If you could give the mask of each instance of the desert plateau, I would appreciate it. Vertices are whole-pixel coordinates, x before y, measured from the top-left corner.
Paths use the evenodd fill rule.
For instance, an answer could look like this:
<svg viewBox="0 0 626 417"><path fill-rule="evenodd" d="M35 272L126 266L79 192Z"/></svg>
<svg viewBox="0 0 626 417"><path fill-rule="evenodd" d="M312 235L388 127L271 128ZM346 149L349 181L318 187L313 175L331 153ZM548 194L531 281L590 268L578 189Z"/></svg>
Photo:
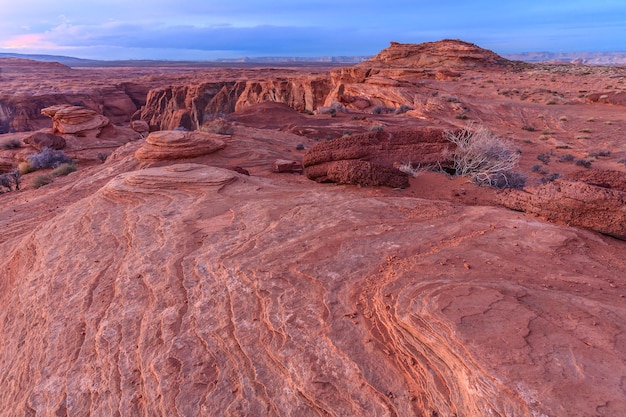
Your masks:
<svg viewBox="0 0 626 417"><path fill-rule="evenodd" d="M444 40L417 44L395 43L362 63L154 63L142 65L77 67L17 58L0 58L0 416L249 416L626 417L626 66L512 61L468 41ZM483 166L496 160L493 171Z"/></svg>

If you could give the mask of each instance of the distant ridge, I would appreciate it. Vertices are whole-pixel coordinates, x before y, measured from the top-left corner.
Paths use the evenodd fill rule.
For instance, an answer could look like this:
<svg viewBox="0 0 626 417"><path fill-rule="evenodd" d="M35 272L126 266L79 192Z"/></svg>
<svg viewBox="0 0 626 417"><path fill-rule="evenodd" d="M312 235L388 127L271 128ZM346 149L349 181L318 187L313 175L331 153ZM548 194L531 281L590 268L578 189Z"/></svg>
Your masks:
<svg viewBox="0 0 626 417"><path fill-rule="evenodd" d="M214 64L225 66L229 64L271 64L275 65L286 64L314 64L347 65L358 64L374 57L372 56L333 56L311 57L247 57L201 61L195 60L191 61L147 60L98 60L77 58L69 56L37 54L0 53L0 58L14 58L29 59L42 62L57 62L71 67L120 66L174 66L183 64L191 66L202 66ZM626 52L524 52L512 54L500 54L500 56L509 60L522 61L532 63L565 63L595 65L626 65Z"/></svg>

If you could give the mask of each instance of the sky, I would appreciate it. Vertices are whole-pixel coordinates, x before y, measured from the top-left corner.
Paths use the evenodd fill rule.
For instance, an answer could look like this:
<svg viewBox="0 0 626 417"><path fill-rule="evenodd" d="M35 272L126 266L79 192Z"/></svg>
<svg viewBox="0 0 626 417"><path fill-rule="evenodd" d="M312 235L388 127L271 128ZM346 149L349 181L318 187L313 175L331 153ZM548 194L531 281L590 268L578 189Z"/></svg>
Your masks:
<svg viewBox="0 0 626 417"><path fill-rule="evenodd" d="M0 0L0 52L63 55L93 59L138 59L209 60L225 58L284 56L312 57L327 56L371 56L388 46L390 41L405 43L418 43L449 39L461 39L501 54L524 52L561 52L626 51L626 0L530 0L522 1L500 0L315 0L150 0Z"/></svg>

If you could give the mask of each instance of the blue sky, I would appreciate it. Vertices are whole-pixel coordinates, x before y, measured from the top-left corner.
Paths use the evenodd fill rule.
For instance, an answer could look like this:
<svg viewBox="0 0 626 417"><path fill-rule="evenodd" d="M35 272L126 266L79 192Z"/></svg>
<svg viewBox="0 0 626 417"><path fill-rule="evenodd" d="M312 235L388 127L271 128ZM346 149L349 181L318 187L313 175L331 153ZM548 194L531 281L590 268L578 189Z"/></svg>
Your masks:
<svg viewBox="0 0 626 417"><path fill-rule="evenodd" d="M449 38L465 40L499 53L535 51L567 52L584 51L626 51L626 0L531 0L527 1L485 0L412 0L319 0L313 1L257 0L154 0L142 2L134 0L0 0L0 52L41 53L100 59L206 59L265 56L373 55L393 42L418 43Z"/></svg>

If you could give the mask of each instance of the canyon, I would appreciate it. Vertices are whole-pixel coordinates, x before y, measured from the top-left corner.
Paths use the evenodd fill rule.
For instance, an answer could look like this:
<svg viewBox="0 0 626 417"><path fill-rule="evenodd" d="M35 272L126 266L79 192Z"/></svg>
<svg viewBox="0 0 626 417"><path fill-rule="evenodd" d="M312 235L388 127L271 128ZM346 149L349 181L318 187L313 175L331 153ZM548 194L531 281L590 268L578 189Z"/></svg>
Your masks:
<svg viewBox="0 0 626 417"><path fill-rule="evenodd" d="M16 58L0 58L0 175L16 172L48 147L73 159L77 171L53 177L51 167L20 174L19 183L0 192L0 416L50 416L443 416L613 417L626 411L626 126L626 67L514 62L468 42L448 40L415 45L395 43L362 63L167 65L80 68ZM515 150L522 185L490 188L451 172L451 132L484 128ZM51 176L44 186L38 182L41 175Z"/></svg>

